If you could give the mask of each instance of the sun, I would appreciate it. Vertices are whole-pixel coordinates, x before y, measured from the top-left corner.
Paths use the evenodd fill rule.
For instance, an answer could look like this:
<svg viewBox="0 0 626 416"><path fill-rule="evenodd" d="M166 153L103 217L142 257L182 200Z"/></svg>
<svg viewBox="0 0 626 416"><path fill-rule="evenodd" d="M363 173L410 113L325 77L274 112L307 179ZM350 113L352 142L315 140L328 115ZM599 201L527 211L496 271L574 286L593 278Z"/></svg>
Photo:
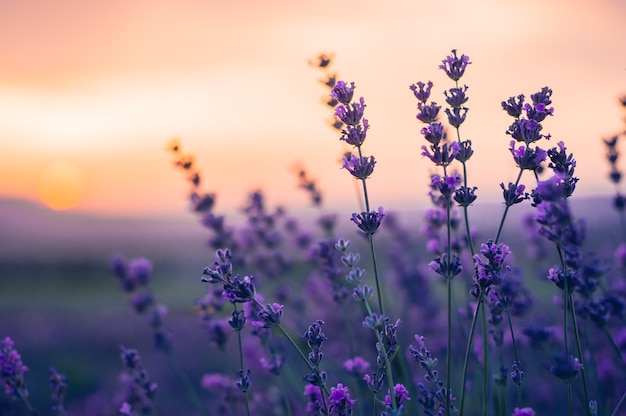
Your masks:
<svg viewBox="0 0 626 416"><path fill-rule="evenodd" d="M80 202L84 194L84 176L79 168L75 165L71 163L63 161L57 161L45 167L40 174L38 185L38 194L45 205L54 210L67 210L76 207Z"/></svg>

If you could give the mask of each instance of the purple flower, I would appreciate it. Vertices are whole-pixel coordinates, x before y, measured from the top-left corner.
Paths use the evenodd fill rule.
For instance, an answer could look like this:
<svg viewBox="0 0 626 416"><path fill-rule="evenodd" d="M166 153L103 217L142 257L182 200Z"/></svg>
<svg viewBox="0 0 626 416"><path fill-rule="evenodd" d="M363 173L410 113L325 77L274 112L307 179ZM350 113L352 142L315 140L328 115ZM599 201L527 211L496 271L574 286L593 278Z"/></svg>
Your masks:
<svg viewBox="0 0 626 416"><path fill-rule="evenodd" d="M524 371L521 370L518 362L514 361L512 366L511 377L512 381L517 385L521 385L521 382L524 376Z"/></svg>
<svg viewBox="0 0 626 416"><path fill-rule="evenodd" d="M553 92L549 87L543 87L541 91L538 92L531 95L531 99L534 105L542 105L546 106L551 104L552 102L551 100L551 96Z"/></svg>
<svg viewBox="0 0 626 416"><path fill-rule="evenodd" d="M262 309L258 312L258 316L262 323L264 328L271 328L279 325L282 316L283 310L283 305L276 303L268 304Z"/></svg>
<svg viewBox="0 0 626 416"><path fill-rule="evenodd" d="M361 378L365 373L370 366L370 363L363 358L359 356L355 356L354 358L346 360L343 364L343 368L349 372L352 375L356 377Z"/></svg>
<svg viewBox="0 0 626 416"><path fill-rule="evenodd" d="M453 172L453 174L442 177L438 175L433 175L431 178L431 183L441 194L444 198L449 199L454 193L457 187L462 183L462 179L459 173Z"/></svg>
<svg viewBox="0 0 626 416"><path fill-rule="evenodd" d="M573 179L574 172L576 165L576 161L573 157L573 154L567 154L566 148L563 142L561 141L556 145L559 146L548 150L547 154L551 161L548 166L557 174Z"/></svg>
<svg viewBox="0 0 626 416"><path fill-rule="evenodd" d="M64 407L64 403L65 397L67 390L67 377L63 374L58 373L55 368L50 368L49 384L52 392L51 397L51 409L53 414L64 415L66 414Z"/></svg>
<svg viewBox="0 0 626 416"><path fill-rule="evenodd" d="M535 120L517 119L511 125L505 134L508 134L517 141L524 142L528 145L545 137L548 141L551 135L541 135L542 125Z"/></svg>
<svg viewBox="0 0 626 416"><path fill-rule="evenodd" d="M468 88L466 85L462 88L451 88L449 91L449 96L447 91L444 91L444 95L446 96L446 102L453 108L459 108L468 101L468 97L465 93Z"/></svg>
<svg viewBox="0 0 626 416"><path fill-rule="evenodd" d="M429 104L419 102L417 107L419 111L415 118L417 118L424 123L432 123L437 121L439 111L441 108L441 106L438 106L434 101Z"/></svg>
<svg viewBox="0 0 626 416"><path fill-rule="evenodd" d="M232 276L232 257L230 249L218 249L216 252L216 260L213 268L207 267L203 270L202 282L215 283L227 281Z"/></svg>
<svg viewBox="0 0 626 416"><path fill-rule="evenodd" d="M465 121L466 115L469 109L465 107L454 107L452 110L448 109L445 110L448 120L449 124L456 128L459 128L461 124Z"/></svg>
<svg viewBox="0 0 626 416"><path fill-rule="evenodd" d="M124 380L126 384L126 390L124 399L122 400L128 404L127 408L144 409L146 413L150 413L154 408L153 400L155 398L158 386L148 378L148 374L141 364L141 359L138 352L133 349L128 349L121 345L120 350L120 356L124 365L128 368L128 373L124 375Z"/></svg>
<svg viewBox="0 0 626 416"><path fill-rule="evenodd" d="M321 408L322 396L320 387L310 384L305 385L303 394L307 397L309 401L308 401L306 409L307 412L312 413L318 412L318 408Z"/></svg>
<svg viewBox="0 0 626 416"><path fill-rule="evenodd" d="M331 91L330 96L336 100L340 103L345 105L349 104L352 100L354 92L355 86L354 82L351 82L349 87L343 80L338 80L335 84Z"/></svg>
<svg viewBox="0 0 626 416"><path fill-rule="evenodd" d="M209 391L214 391L218 389L226 388L232 385L233 381L228 377L220 373L215 373L211 374L206 374L202 376L201 382L201 386L205 389Z"/></svg>
<svg viewBox="0 0 626 416"><path fill-rule="evenodd" d="M527 103L523 106L523 110L526 112L526 116L529 120L533 120L538 122L542 122L548 116L552 116L554 111L554 107L547 108L544 104L540 103L533 106Z"/></svg>
<svg viewBox="0 0 626 416"><path fill-rule="evenodd" d="M286 359L283 355L274 353L276 354L271 354L269 359L262 357L259 359L260 365L261 363L262 368L275 375L280 375L281 371Z"/></svg>
<svg viewBox="0 0 626 416"><path fill-rule="evenodd" d="M473 203L476 199L475 191L477 190L477 187L470 188L465 186L461 186L460 188L455 190L454 199L460 206L464 207L468 206Z"/></svg>
<svg viewBox="0 0 626 416"><path fill-rule="evenodd" d="M193 210L198 213L203 213L210 212L214 205L217 196L213 193L204 194L200 195L194 192L190 195L190 200ZM196 176L195 182L196 186L199 184L199 176Z"/></svg>
<svg viewBox="0 0 626 416"><path fill-rule="evenodd" d="M524 100L525 98L523 94L516 97L510 97L506 102L502 100L502 108L511 116L515 118L519 118L522 112Z"/></svg>
<svg viewBox="0 0 626 416"><path fill-rule="evenodd" d="M578 375L583 368L583 367L578 358L572 356L561 355L554 357L554 363L549 368L551 373L560 380L566 383L571 383Z"/></svg>
<svg viewBox="0 0 626 416"><path fill-rule="evenodd" d="M493 240L489 240L482 244L480 249L480 253L473 256L476 273L474 278L477 285L484 290L490 286L499 284L502 280L505 274L509 272L510 268L504 264L505 259L510 253L509 247L503 243L494 244Z"/></svg>
<svg viewBox="0 0 626 416"><path fill-rule="evenodd" d="M534 191L534 197L539 199L539 201L548 201L553 202L565 199L573 193L575 186L575 182L568 181L566 177L556 174L544 181L538 181L537 186Z"/></svg>
<svg viewBox="0 0 626 416"><path fill-rule="evenodd" d="M564 290L565 286L566 278L567 280L568 292L571 293L574 291L575 285L575 280L577 276L577 271L568 268L566 276L562 268L549 268L547 279L553 282L559 289Z"/></svg>
<svg viewBox="0 0 626 416"><path fill-rule="evenodd" d="M351 126L355 126L360 123L360 122L363 117L365 107L364 98L360 97L359 103L352 103L344 105L339 105L335 110L335 115L345 124Z"/></svg>
<svg viewBox="0 0 626 416"><path fill-rule="evenodd" d="M431 145L430 147L431 153L425 145L421 147L422 151L421 155L429 158L435 165L440 166L446 166L450 164L454 161L460 150L459 145L457 141L449 143L444 143L441 146L437 145Z"/></svg>
<svg viewBox="0 0 626 416"><path fill-rule="evenodd" d="M398 383L393 388L396 404L399 406L406 401L410 399L408 390L406 389L404 385ZM392 406L392 399L390 393L388 392L385 397L383 403L388 406Z"/></svg>
<svg viewBox="0 0 626 416"><path fill-rule="evenodd" d="M516 407L513 412L511 416L535 416L535 413L533 409L529 407L519 408Z"/></svg>
<svg viewBox="0 0 626 416"><path fill-rule="evenodd" d="M364 156L358 157L352 154L351 154L349 160L347 157L343 157L343 167L353 176L359 179L364 180L368 178L373 172L374 168L376 162L374 156L370 156L369 158Z"/></svg>
<svg viewBox="0 0 626 416"><path fill-rule="evenodd" d="M245 324L246 320L245 311L241 310L235 310L232 312L232 316L230 320L228 320L228 324L236 331L238 332L242 330Z"/></svg>
<svg viewBox="0 0 626 416"><path fill-rule="evenodd" d="M460 57L457 57L456 50L452 49L452 55L447 56L442 62L439 68L445 71L449 78L455 81L457 81L463 76L466 69L467 65L471 64L468 56L462 54Z"/></svg>
<svg viewBox="0 0 626 416"><path fill-rule="evenodd" d="M515 141L511 140L509 149L512 155L516 164L520 169L535 171L547 157L547 152L537 146L535 149L522 145L515 149Z"/></svg>
<svg viewBox="0 0 626 416"><path fill-rule="evenodd" d="M339 139L349 144L356 147L360 147L363 143L366 137L367 131L369 128L369 124L367 119L363 119L362 126L361 124L353 125L349 125L346 129L342 130L342 135Z"/></svg>
<svg viewBox="0 0 626 416"><path fill-rule="evenodd" d="M23 364L20 354L14 348L14 343L11 338L7 337L0 342L0 384L3 384L6 393L20 399L27 399L28 393L24 380L24 374L29 368Z"/></svg>
<svg viewBox="0 0 626 416"><path fill-rule="evenodd" d="M372 288L367 285L363 285L362 287L358 286L354 288L353 293L353 298L356 300L364 301L371 297L373 293L373 288Z"/></svg>
<svg viewBox="0 0 626 416"><path fill-rule="evenodd" d="M119 411L122 415L127 416L134 416L135 414L132 409L131 405L127 402L124 402L120 407Z"/></svg>
<svg viewBox="0 0 626 416"><path fill-rule="evenodd" d="M410 88L413 92L415 96L420 102L425 103L429 99L432 86L433 88L433 83L430 81L426 84L420 81L415 84L410 85L409 89Z"/></svg>
<svg viewBox="0 0 626 416"><path fill-rule="evenodd" d="M143 286L147 285L149 281L152 274L152 264L149 259L143 258L133 258L128 263L128 278L134 281Z"/></svg>
<svg viewBox="0 0 626 416"><path fill-rule="evenodd" d="M329 415L334 415L338 416L351 415L353 406L356 400L350 398L349 390L347 386L343 386L340 382L336 387L331 387L331 391L329 399L330 401L329 411Z"/></svg>
<svg viewBox="0 0 626 416"><path fill-rule="evenodd" d="M375 372L371 374L365 374L363 379L366 383L369 390L376 393L382 389L385 378L385 372Z"/></svg>
<svg viewBox="0 0 626 416"><path fill-rule="evenodd" d="M463 269L459 258L456 254L451 257L449 262L446 254L442 254L437 258L429 263L428 268L445 278L452 278L459 274Z"/></svg>
<svg viewBox="0 0 626 416"><path fill-rule="evenodd" d="M500 186L503 190L503 196L506 206L511 206L520 203L525 200L530 198L529 197L528 193L524 193L525 187L522 183L517 186L509 181L509 185L505 187L504 183L501 183Z"/></svg>
<svg viewBox="0 0 626 416"><path fill-rule="evenodd" d="M318 320L310 325L304 336L311 351L308 356L309 360L313 365L317 367L320 363L323 356L320 350L323 343L327 338L323 332L321 328L324 323L322 320Z"/></svg>
<svg viewBox="0 0 626 416"><path fill-rule="evenodd" d="M378 207L378 211L362 212L359 214L353 212L351 219L357 226L361 231L367 234L373 235L377 231L381 224L382 220L385 215L382 207Z"/></svg>
<svg viewBox="0 0 626 416"><path fill-rule="evenodd" d="M231 332L228 327L229 325L226 321L222 320L211 320L206 324L206 328L209 340L211 344L216 346L223 351L225 347L228 340L228 337Z"/></svg>
<svg viewBox="0 0 626 416"><path fill-rule="evenodd" d="M455 157L459 162L464 163L468 161L473 154L473 152L470 139L466 141L464 141L458 142L459 146L459 150L456 156Z"/></svg>
<svg viewBox="0 0 626 416"><path fill-rule="evenodd" d="M428 125L420 130L420 132L428 142L437 147L440 141L445 140L446 136L445 132L444 127L441 123L437 122L433 122Z"/></svg>
<svg viewBox="0 0 626 416"><path fill-rule="evenodd" d="M223 296L232 303L244 303L249 302L255 298L256 290L254 283L253 284L254 277L250 276L244 276L243 278L237 275L232 280L224 283L223 288Z"/></svg>

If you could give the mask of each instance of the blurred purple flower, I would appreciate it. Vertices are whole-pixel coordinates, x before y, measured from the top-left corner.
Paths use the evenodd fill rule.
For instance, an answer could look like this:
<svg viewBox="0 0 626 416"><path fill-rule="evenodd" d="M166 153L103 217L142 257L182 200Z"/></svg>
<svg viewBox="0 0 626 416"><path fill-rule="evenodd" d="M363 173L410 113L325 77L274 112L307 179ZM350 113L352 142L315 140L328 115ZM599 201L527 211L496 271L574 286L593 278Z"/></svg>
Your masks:
<svg viewBox="0 0 626 416"><path fill-rule="evenodd" d="M14 348L14 343L11 338L7 337L0 342L0 382L4 387L6 394L13 396L19 399L27 399L28 393L24 380L24 374L29 368L23 364L20 354Z"/></svg>
<svg viewBox="0 0 626 416"><path fill-rule="evenodd" d="M352 375L358 378L362 378L365 373L370 366L370 363L363 358L359 356L354 356L356 357L346 360L343 364L343 368L347 371Z"/></svg>

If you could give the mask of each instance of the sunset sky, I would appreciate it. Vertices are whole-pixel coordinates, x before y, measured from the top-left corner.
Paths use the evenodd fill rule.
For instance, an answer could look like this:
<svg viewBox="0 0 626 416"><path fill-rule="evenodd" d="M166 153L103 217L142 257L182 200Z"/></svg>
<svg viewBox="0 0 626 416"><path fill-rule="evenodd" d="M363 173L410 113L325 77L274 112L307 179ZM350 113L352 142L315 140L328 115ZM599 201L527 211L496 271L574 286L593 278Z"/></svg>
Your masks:
<svg viewBox="0 0 626 416"><path fill-rule="evenodd" d="M468 117L461 136L474 142L475 155L468 163L470 184L477 185L479 198L495 200L500 193L499 183L515 179L516 169L507 150L510 137L504 134L511 120L501 109L500 101L521 93L528 95L550 85L556 114L543 124L554 140L543 148L563 140L578 161L579 195L611 193L601 139L623 129L625 112L618 104L618 97L626 93L626 2L619 0L438 1L406 0L391 1L197 0L121 0L99 1L67 0L34 0L26 1L0 1L0 198L20 198L40 202L57 174L67 185L66 195L76 212L110 215L171 215L185 213L187 186L180 172L175 171L166 146L174 136L181 139L184 150L195 154L204 179L205 190L218 192L218 211L242 206L247 191L264 188L270 203L305 208L308 197L298 190L293 168L302 163L322 188L328 207L357 207L353 185L348 173L339 169L338 159L343 149L337 133L328 126L331 110L322 103L327 91L321 83L322 72L307 63L322 52L335 55L332 67L340 79L357 83L357 96L364 96L371 128L362 150L378 160L370 185L373 206L406 209L424 204L430 162L420 156L420 123L415 119L416 102L408 86L418 81L434 81L434 100L444 104L442 92L453 84L437 66L452 48L472 58L463 82L469 86Z"/></svg>

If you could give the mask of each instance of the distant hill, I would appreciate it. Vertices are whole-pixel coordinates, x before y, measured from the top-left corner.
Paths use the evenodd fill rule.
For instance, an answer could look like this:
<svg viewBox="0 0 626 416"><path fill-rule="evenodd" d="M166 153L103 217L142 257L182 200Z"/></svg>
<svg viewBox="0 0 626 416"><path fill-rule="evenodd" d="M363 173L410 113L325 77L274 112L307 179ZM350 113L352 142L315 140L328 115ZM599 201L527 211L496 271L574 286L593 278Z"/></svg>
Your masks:
<svg viewBox="0 0 626 416"><path fill-rule="evenodd" d="M128 256L146 256L151 258L183 262L189 260L210 262L214 259L204 243L210 233L199 224L197 217L189 213L173 218L116 218L52 211L40 206L24 201L12 199L0 199L0 265L18 263L23 265L30 263L44 265L48 263L107 261L113 254L118 253ZM614 239L619 237L619 222L617 213L612 209L609 197L585 197L571 200L573 211L578 218L585 217L590 231L588 245L597 245L605 238ZM503 209L502 203L477 203L470 207L470 219L478 224L484 239L493 233ZM503 236L517 237L522 216L533 211L529 204L512 207ZM417 231L422 229L423 211L399 211L399 222ZM344 213L340 227L349 239L355 235L349 219L350 213Z"/></svg>
<svg viewBox="0 0 626 416"><path fill-rule="evenodd" d="M198 219L191 214L177 218L114 218L64 212L56 212L26 201L10 199L0 199L0 263L25 262L57 262L82 260L87 261L106 260L116 253L132 256L179 257L185 258L191 255L206 254L203 243L208 233L198 223Z"/></svg>

